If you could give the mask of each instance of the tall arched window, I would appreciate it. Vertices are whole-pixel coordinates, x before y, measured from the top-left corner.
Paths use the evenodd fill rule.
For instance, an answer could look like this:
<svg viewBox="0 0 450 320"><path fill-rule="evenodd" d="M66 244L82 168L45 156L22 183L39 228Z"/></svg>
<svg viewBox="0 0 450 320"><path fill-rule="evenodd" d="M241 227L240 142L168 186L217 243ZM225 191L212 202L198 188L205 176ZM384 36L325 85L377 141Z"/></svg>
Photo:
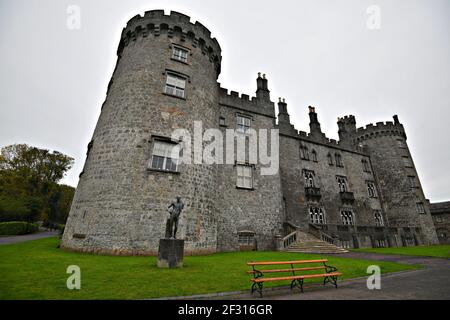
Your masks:
<svg viewBox="0 0 450 320"><path fill-rule="evenodd" d="M333 158L331 154L329 152L327 156L328 160L328 163L329 165L333 165Z"/></svg>
<svg viewBox="0 0 450 320"><path fill-rule="evenodd" d="M336 153L335 156L335 158L336 166L341 167L343 167L342 158L340 154Z"/></svg>
<svg viewBox="0 0 450 320"><path fill-rule="evenodd" d="M314 162L318 162L317 153L315 150L312 150L312 159Z"/></svg>
<svg viewBox="0 0 450 320"><path fill-rule="evenodd" d="M382 211L376 210L374 213L375 225L378 226L384 226L384 223L383 218L381 212Z"/></svg>
<svg viewBox="0 0 450 320"><path fill-rule="evenodd" d="M306 160L310 160L309 156L309 152L308 148L304 145L301 145L300 148L300 155L301 159Z"/></svg>
<svg viewBox="0 0 450 320"><path fill-rule="evenodd" d="M305 170L304 171L305 187L310 188L314 188L315 186L314 177L314 173L313 171Z"/></svg>
<svg viewBox="0 0 450 320"><path fill-rule="evenodd" d="M323 208L317 207L310 207L309 209L310 221L311 223L316 224L324 224L325 222L325 216Z"/></svg>
<svg viewBox="0 0 450 320"><path fill-rule="evenodd" d="M353 212L350 210L341 210L341 215L342 223L345 225L354 225L354 219Z"/></svg>

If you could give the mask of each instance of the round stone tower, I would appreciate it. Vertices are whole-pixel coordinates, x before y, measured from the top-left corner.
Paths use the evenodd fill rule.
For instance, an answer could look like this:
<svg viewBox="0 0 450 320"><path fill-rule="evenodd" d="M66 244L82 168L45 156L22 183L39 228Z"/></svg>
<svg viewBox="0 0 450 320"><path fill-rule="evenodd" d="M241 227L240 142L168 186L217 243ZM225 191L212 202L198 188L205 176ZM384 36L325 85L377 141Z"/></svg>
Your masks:
<svg viewBox="0 0 450 320"><path fill-rule="evenodd" d="M370 124L363 128L356 129L354 118L340 119L350 125L346 127L342 124L342 130L354 137L353 143L366 147L370 155L372 168L380 189L380 199L387 217L389 227L398 227L398 245L438 244L437 237L431 216L429 206L424 194L407 142L407 137L403 125L399 122L398 117L394 115L394 122Z"/></svg>
<svg viewBox="0 0 450 320"><path fill-rule="evenodd" d="M181 157L186 157L187 146L192 145L192 152L202 146L194 143L194 121L201 121L200 129L195 133L201 135L202 130L218 126L218 89L217 78L220 73L221 49L216 39L211 37L210 31L199 22L191 23L188 16L175 12L165 15L163 10L155 10L132 18L122 33L118 51L118 59L92 140L88 146L87 159L76 192L62 241L62 248L69 250L124 255L146 255L157 254L158 242L164 235L169 204L179 195L185 204L180 220L177 238L185 238L185 254L203 254L215 252L217 243L215 202L217 183L217 168L210 165L181 163ZM186 138L174 139L172 133L177 129L186 129L193 141Z"/></svg>

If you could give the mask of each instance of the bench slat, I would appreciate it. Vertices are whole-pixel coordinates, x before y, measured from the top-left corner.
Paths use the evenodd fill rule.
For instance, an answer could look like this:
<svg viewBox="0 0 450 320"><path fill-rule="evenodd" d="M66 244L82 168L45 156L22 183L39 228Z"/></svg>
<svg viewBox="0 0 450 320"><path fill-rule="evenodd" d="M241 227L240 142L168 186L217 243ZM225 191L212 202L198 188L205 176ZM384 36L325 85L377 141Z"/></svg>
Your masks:
<svg viewBox="0 0 450 320"><path fill-rule="evenodd" d="M317 263L328 262L328 260L326 259L322 259L318 260L308 260L288 261L282 261L274 262L276 261L270 262L248 262L247 264L248 266L267 265L279 265L296 264L313 263Z"/></svg>
<svg viewBox="0 0 450 320"><path fill-rule="evenodd" d="M263 278L249 279L253 282L258 282L256 283L265 282L281 281L292 280L302 279L317 278L324 277L339 276L343 274L339 272L331 272L333 273L315 274L311 275L291 276L282 277L270 278Z"/></svg>
<svg viewBox="0 0 450 320"><path fill-rule="evenodd" d="M297 268L289 269L271 270L257 270L264 274L265 273L279 273L283 272L302 271L306 271L315 270L326 269L326 267L324 266L318 266L320 267L315 267ZM255 271L248 271L245 273L250 274L258 273Z"/></svg>

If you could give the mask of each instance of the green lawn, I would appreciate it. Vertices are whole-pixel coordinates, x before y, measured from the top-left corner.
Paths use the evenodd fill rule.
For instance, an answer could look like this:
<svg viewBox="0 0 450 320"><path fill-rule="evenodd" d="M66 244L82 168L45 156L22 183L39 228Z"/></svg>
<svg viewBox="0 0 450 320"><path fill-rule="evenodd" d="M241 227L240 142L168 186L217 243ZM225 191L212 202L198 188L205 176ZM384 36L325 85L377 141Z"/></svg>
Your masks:
<svg viewBox="0 0 450 320"><path fill-rule="evenodd" d="M450 258L450 245L434 245L432 246L427 246L405 247L379 248L356 249L352 251L363 252L377 253L388 254L410 255L412 256L425 256L446 258Z"/></svg>
<svg viewBox="0 0 450 320"><path fill-rule="evenodd" d="M251 252L221 253L207 256L185 257L185 268L168 270L156 268L156 257L128 257L104 256L66 252L57 248L58 239L54 237L17 244L0 246L0 299L139 299L243 290L250 288L249 276L244 272L249 269L245 265L247 261L286 260L319 258L319 255L278 252ZM419 267L396 263L349 259L329 256L329 264L335 266L344 273L344 278L367 276L366 272L367 266L375 264L380 266L383 273L413 269ZM81 290L67 290L66 285L67 275L66 268L70 265L78 265L81 269ZM287 281L276 285L287 285Z"/></svg>

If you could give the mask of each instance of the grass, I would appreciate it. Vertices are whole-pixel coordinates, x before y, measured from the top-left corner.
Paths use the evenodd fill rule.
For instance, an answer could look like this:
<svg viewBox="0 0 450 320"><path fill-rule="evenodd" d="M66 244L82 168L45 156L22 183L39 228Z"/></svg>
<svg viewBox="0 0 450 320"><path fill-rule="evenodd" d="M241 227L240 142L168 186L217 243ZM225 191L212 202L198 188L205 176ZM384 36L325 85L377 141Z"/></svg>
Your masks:
<svg viewBox="0 0 450 320"><path fill-rule="evenodd" d="M361 252L377 253L386 254L396 254L400 255L421 256L435 257L446 258L450 258L450 245L434 245L430 246L426 246L406 247L378 248L356 249L352 251Z"/></svg>
<svg viewBox="0 0 450 320"><path fill-rule="evenodd" d="M206 256L185 257L183 269L157 269L155 257L130 257L104 256L67 252L57 248L59 240L55 237L15 244L0 246L0 299L139 299L200 294L231 291L248 290L250 286L249 276L245 272L248 268L245 262L252 261L314 259L322 257L321 255L277 252L246 252L222 253ZM366 270L369 265L379 265L383 273L415 269L419 267L416 266L387 262L341 258L331 255L328 262L344 273L343 279L367 276ZM68 290L66 286L67 277L66 270L69 265L78 265L81 269L81 290ZM275 285L288 285L280 282Z"/></svg>

